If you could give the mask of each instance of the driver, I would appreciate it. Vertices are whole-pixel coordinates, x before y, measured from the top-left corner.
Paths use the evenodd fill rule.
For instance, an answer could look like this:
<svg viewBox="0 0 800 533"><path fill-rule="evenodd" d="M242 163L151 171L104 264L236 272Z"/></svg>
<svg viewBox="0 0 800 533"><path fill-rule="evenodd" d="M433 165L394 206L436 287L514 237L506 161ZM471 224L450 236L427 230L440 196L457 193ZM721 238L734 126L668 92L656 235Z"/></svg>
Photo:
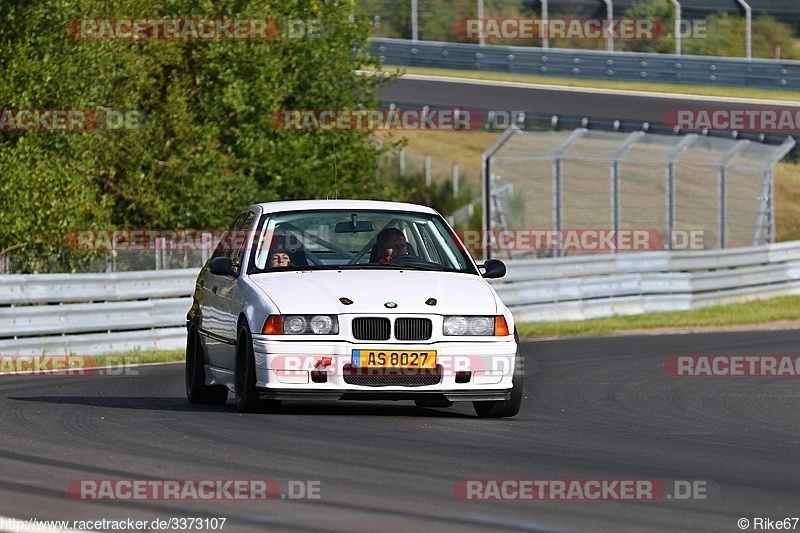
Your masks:
<svg viewBox="0 0 800 533"><path fill-rule="evenodd" d="M408 255L408 244L403 233L398 228L384 228L376 237L378 248L378 264L390 264L394 259L401 255Z"/></svg>

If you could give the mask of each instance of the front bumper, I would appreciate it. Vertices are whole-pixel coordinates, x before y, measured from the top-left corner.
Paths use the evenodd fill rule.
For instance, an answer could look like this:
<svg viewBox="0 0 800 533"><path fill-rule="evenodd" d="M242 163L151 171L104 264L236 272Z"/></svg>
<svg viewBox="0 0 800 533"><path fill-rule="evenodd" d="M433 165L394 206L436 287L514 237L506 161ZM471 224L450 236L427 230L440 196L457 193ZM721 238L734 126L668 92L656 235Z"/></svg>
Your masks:
<svg viewBox="0 0 800 533"><path fill-rule="evenodd" d="M510 396L514 371L519 369L516 359L517 345L513 338L496 341L476 342L462 341L436 342L427 344L413 343L374 343L330 342L277 341L254 336L254 347L257 387L264 398L277 399L360 399L368 400L445 399L452 401L467 400L507 400ZM436 350L437 376L435 381L403 383L404 372L414 377L414 371L403 370L390 379L379 379L368 385L355 384L347 375L352 372L353 350L363 350L376 348L412 350Z"/></svg>

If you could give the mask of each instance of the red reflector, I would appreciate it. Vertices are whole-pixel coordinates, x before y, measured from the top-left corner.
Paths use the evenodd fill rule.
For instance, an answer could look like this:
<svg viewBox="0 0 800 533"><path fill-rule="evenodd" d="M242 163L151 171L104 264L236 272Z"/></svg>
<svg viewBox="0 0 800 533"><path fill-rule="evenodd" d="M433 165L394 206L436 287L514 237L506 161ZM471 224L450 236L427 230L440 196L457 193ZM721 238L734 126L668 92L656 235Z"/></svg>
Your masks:
<svg viewBox="0 0 800 533"><path fill-rule="evenodd" d="M283 323L281 315L270 315L265 322L262 330L262 334L269 335L283 335Z"/></svg>
<svg viewBox="0 0 800 533"><path fill-rule="evenodd" d="M320 367L324 368L330 366L332 363L332 358L330 357L324 357L319 360L316 363L314 367L316 369Z"/></svg>

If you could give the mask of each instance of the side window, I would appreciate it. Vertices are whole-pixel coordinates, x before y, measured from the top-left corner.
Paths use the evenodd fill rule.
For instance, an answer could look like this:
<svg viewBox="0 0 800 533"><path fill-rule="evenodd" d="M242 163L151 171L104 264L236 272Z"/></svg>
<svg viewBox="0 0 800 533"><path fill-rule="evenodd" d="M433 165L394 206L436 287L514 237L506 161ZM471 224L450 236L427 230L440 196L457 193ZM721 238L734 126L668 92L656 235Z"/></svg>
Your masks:
<svg viewBox="0 0 800 533"><path fill-rule="evenodd" d="M242 263L249 232L252 227L255 218L255 214L251 212L248 212L244 214L243 224L236 230L236 238L233 240L232 253L231 259L235 270L238 270Z"/></svg>
<svg viewBox="0 0 800 533"><path fill-rule="evenodd" d="M218 257L223 256L232 257L232 245L236 240L236 233L242 225L247 214L247 212L240 214L234 221L228 230L224 233L217 246L212 256L212 259Z"/></svg>

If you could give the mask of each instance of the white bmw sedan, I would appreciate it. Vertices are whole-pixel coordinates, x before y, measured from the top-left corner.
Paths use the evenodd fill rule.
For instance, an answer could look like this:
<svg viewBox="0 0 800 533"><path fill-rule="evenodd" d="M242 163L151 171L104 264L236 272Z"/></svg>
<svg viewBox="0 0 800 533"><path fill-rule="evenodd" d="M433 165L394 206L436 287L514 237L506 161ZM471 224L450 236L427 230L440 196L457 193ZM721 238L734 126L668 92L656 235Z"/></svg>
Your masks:
<svg viewBox="0 0 800 533"><path fill-rule="evenodd" d="M522 367L512 315L485 278L497 278L505 275L505 264L493 259L478 267L448 223L433 209L413 204L348 200L313 200L256 204L239 214L198 276L191 310L187 316L186 389L189 402L225 404L230 390L240 412L278 408L282 399L411 400L421 407L449 407L456 401L471 401L479 417L509 417L518 414L522 398Z"/></svg>

